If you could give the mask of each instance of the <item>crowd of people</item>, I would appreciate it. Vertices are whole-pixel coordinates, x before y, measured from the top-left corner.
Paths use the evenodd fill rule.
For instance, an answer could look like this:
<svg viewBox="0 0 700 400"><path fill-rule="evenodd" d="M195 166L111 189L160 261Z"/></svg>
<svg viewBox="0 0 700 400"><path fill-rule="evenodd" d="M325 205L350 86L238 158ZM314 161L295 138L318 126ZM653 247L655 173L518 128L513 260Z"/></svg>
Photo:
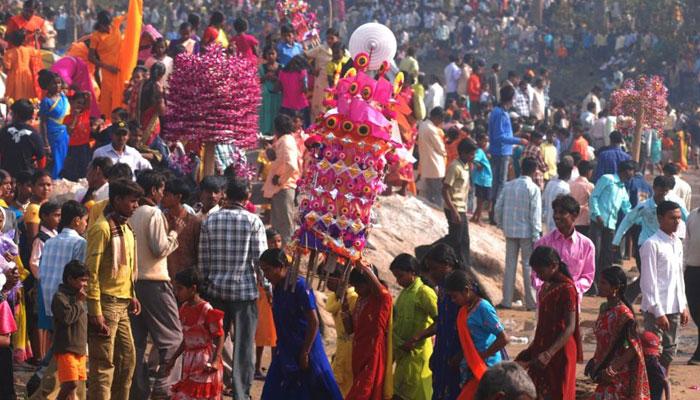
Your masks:
<svg viewBox="0 0 700 400"><path fill-rule="evenodd" d="M401 399L575 398L577 362L583 360L579 320L584 295L606 298L595 326L596 350L585 371L597 385L593 398L657 399L668 390L668 372L677 350L680 327L700 318L700 301L692 289L700 278L699 213L691 208L691 187L680 175L698 164L700 117L670 109L663 131L645 130L640 162L632 161L630 139L597 86L581 102L565 103L550 98L551 74L547 68L502 71L502 67L468 51L475 42L438 30L439 48L449 61L441 74L425 75L419 48L404 42L390 75L404 73L404 84L396 100L408 110L397 127L404 147L414 153L417 163L404 160L387 167L387 194L416 195L445 212L449 232L421 258L400 253L388 267L401 291L395 299L375 267L363 262L351 271L345 294L340 270L328 280L329 300L321 305L284 250L294 239L297 183L307 163L313 162L313 121L325 111L326 92L354 63L346 48L348 28L324 30L318 41L300 42L289 24L276 27L214 11L204 28L198 15L185 12L177 36L161 35L153 25L143 29L138 64L124 89L118 78L121 17L101 10L86 36L70 45L65 56L46 66L39 51L51 38L34 0L26 0L20 13L7 20L5 57L7 120L0 132L0 271L0 368L0 399L15 398L13 366L27 362L40 368L26 387L30 398L220 398L224 392L236 399L250 399L253 379L264 380L262 398ZM197 160L200 150L187 143L165 141L168 78L178 54L207 52L213 45L257 62L262 92L259 127L262 136L255 177L264 200L253 203L253 184L240 176L242 152L226 142L216 145L214 175L202 176L199 167L185 169L182 158ZM493 224L502 230L506 245L502 302L494 305L477 284L470 249L470 224ZM537 312L537 327L530 345L509 363L505 350L510 339L497 311L517 307L515 285L519 257L524 285L522 308ZM320 306L333 315L338 343L331 358L323 348ZM418 13L418 4L398 24L408 29L441 18L438 12ZM88 183L69 198L52 192L55 185L83 179ZM628 285L628 274L618 266L625 257L634 257L639 277ZM644 333L637 328L634 304L640 294ZM271 364L263 369L264 347L271 347ZM700 364L700 347L688 363Z"/></svg>

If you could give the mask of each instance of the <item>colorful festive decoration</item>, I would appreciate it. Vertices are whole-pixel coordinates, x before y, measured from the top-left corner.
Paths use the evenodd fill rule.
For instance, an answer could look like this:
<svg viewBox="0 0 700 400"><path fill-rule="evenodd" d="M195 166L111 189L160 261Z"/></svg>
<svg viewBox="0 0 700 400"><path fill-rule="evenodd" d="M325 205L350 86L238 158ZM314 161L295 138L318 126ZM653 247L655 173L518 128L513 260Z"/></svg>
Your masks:
<svg viewBox="0 0 700 400"><path fill-rule="evenodd" d="M244 58L229 56L219 47L211 47L206 53L195 55L182 54L177 57L174 70L169 79L169 92L167 98L167 113L163 130L163 135L166 139L197 143L233 143L238 148L251 148L257 145L258 121L258 108L260 101L260 86L256 66Z"/></svg>
<svg viewBox="0 0 700 400"><path fill-rule="evenodd" d="M617 116L628 117L626 121L617 128L627 135L633 135L633 142L632 155L635 160L639 162L642 130L647 127L662 132L665 119L667 115L667 101L668 91L659 75L649 76L643 75L634 80L626 80L620 88L614 91L611 96L612 114Z"/></svg>
<svg viewBox="0 0 700 400"><path fill-rule="evenodd" d="M399 144L391 140L395 114L395 86L380 73L376 80L367 73L369 66L375 63L370 54L363 52L355 55L355 65L357 69L352 69L331 89L332 99L326 103L331 108L311 130L314 136L321 139L311 144L314 162L307 165L300 183L299 229L295 236L298 245L311 250L331 253L349 260L359 259L365 246L370 226L370 212L376 198L385 188L383 181L385 166L397 158L391 153Z"/></svg>
<svg viewBox="0 0 700 400"><path fill-rule="evenodd" d="M289 22L295 30L297 41L302 42L309 40L314 37L318 37L318 29L319 25L315 13L309 11L309 5L305 1L299 0L286 0L277 2L276 6L278 14L280 20Z"/></svg>
<svg viewBox="0 0 700 400"><path fill-rule="evenodd" d="M634 80L626 80L620 88L614 91L611 96L612 108L612 115L625 116L636 118L640 111L643 112L642 122L644 127L660 130L662 130L667 113L666 111L668 91L663 82L663 78L659 76L647 76L643 75ZM627 126L627 133L631 133L636 126L636 122Z"/></svg>

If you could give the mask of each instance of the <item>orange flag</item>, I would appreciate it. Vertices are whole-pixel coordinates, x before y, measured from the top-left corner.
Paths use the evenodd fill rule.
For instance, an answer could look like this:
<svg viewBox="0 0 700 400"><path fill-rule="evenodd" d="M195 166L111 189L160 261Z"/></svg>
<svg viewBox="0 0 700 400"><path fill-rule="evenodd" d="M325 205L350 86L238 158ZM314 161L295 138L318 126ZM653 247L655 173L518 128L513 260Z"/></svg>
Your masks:
<svg viewBox="0 0 700 400"><path fill-rule="evenodd" d="M130 0L128 10L126 17L126 28L120 48L119 69L119 77L115 89L112 93L112 109L123 104L123 96L127 81L129 81L133 70L137 64L140 39L142 27L143 13L143 0Z"/></svg>

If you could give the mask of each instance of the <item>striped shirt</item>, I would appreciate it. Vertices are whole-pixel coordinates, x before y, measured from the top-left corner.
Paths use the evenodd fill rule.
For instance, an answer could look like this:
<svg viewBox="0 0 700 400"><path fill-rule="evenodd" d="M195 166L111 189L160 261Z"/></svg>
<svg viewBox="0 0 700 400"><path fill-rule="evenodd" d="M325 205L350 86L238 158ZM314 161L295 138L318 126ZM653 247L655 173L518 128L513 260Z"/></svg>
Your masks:
<svg viewBox="0 0 700 400"><path fill-rule="evenodd" d="M503 230L504 234L507 238L528 238L537 239L542 229L542 211L541 192L529 176L522 176L517 179L507 182L504 186L497 200L495 207L495 218L498 225Z"/></svg>
<svg viewBox="0 0 700 400"><path fill-rule="evenodd" d="M74 230L69 228L65 228L56 236L45 242L39 266L39 278L41 285L46 314L52 317L51 304L52 300L59 286L62 282L62 278L65 265L73 260L78 260L85 263L87 241Z"/></svg>

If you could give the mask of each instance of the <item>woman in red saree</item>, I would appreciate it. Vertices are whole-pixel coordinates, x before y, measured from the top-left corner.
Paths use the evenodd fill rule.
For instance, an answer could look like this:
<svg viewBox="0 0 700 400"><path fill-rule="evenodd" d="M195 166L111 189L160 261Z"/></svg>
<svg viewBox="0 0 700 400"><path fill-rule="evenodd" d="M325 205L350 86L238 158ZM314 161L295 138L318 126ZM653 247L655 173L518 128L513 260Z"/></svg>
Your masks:
<svg viewBox="0 0 700 400"><path fill-rule="evenodd" d="M515 361L527 369L537 389L539 400L574 400L576 389L576 362L582 360L582 352L579 329L578 295L573 281L566 265L561 260L556 250L547 246L542 246L535 249L530 258L530 265L540 279L545 282L538 296L538 317L535 336L530 346L519 354Z"/></svg>
<svg viewBox="0 0 700 400"><path fill-rule="evenodd" d="M353 373L353 384L345 400L384 400L391 399L393 394L391 345L390 340L391 336L392 298L386 287L380 282L374 269L368 265L360 265L351 271L349 281L359 296L353 313L343 312L343 322L348 333L353 335L352 369Z"/></svg>
<svg viewBox="0 0 700 400"><path fill-rule="evenodd" d="M647 400L651 398L642 348L632 308L625 299L625 292L627 285L627 277L624 271L618 267L612 267L603 271L598 286L599 296L607 297L607 301L601 305L600 312L594 330L596 338L596 349L593 358L586 367L586 375L590 376L598 385L591 400L606 400L629 399Z"/></svg>
<svg viewBox="0 0 700 400"><path fill-rule="evenodd" d="M129 99L128 110L130 118L138 122L143 134L144 144L149 147L160 133L160 116L165 113L165 109L164 90L162 80L166 71L164 64L157 62L151 66L148 79L138 83Z"/></svg>

